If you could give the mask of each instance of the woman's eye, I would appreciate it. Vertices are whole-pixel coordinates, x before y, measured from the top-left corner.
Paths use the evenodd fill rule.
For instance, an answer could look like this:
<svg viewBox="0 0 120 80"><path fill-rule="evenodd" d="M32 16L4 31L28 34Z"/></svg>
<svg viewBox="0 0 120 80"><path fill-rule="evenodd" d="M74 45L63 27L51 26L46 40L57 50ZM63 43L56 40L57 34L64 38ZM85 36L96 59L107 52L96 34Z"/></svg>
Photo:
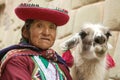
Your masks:
<svg viewBox="0 0 120 80"><path fill-rule="evenodd" d="M37 27L39 27L39 28L43 26L42 24L38 24Z"/></svg>
<svg viewBox="0 0 120 80"><path fill-rule="evenodd" d="M57 26L55 25L50 25L50 29L52 29L56 30Z"/></svg>

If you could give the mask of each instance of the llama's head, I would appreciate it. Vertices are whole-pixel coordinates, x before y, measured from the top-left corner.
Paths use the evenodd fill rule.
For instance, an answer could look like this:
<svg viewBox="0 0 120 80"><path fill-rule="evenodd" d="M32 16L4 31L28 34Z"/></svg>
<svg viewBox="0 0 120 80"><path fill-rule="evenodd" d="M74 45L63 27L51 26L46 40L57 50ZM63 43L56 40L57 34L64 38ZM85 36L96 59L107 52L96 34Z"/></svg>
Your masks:
<svg viewBox="0 0 120 80"><path fill-rule="evenodd" d="M83 25L83 26L80 32L76 34L76 35L69 39L64 42L63 42L62 46L64 45L63 49L64 48L68 49L72 48L77 45L79 48L80 54L85 58L91 59L95 58L99 58L105 55L105 54L110 46L110 44L108 42L109 36L111 36L111 34L108 28L104 27L103 25L97 24L87 24Z"/></svg>

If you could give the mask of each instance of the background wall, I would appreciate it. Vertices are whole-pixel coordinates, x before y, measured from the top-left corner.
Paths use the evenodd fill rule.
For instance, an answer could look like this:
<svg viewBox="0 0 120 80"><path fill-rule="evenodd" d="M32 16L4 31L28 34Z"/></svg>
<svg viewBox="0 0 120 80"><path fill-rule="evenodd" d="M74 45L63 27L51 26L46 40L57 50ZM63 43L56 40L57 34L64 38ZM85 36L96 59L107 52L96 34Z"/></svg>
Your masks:
<svg viewBox="0 0 120 80"><path fill-rule="evenodd" d="M115 80L120 80L120 59L120 44L120 7L119 2L120 4L120 0L33 0L33 2L38 4L39 3L41 7L58 7L66 9L69 11L70 19L68 23L63 27L59 27L56 41L53 47L55 50L61 54L62 53L59 46L58 46L61 42L70 37L75 33L80 31L81 27L83 24L88 22L95 23L101 23L108 27L109 27L112 32L112 37L111 37L109 42L111 43L113 47L110 51L109 53L112 55L116 63L116 67L110 70L110 77L113 77L114 79ZM22 3L32 1L30 0L0 0L0 49L1 49L8 46L13 44L18 43L21 36L21 28L24 23L24 22L17 18L14 12L14 8L20 4L22 1Z"/></svg>

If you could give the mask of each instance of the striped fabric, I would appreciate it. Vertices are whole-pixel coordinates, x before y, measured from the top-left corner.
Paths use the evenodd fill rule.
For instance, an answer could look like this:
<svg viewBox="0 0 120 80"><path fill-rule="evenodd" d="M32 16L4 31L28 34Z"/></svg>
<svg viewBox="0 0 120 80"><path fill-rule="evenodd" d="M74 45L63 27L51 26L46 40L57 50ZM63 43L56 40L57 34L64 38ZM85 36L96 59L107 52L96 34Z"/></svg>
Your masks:
<svg viewBox="0 0 120 80"><path fill-rule="evenodd" d="M67 80L65 77L64 73L62 72L58 65L54 62L49 61L44 58L40 56L33 56L31 57L35 63L35 68L32 75L33 80Z"/></svg>

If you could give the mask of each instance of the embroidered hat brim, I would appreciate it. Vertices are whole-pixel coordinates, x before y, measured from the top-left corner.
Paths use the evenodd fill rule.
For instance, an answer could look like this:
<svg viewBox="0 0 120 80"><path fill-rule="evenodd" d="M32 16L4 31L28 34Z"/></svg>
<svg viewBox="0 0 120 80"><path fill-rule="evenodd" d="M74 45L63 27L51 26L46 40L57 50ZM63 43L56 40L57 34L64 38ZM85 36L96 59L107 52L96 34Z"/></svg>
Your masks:
<svg viewBox="0 0 120 80"><path fill-rule="evenodd" d="M16 15L21 19L25 21L28 19L38 20L42 20L49 21L57 25L57 26L61 26L67 23L69 19L69 17L67 13L64 13L60 11L52 9L39 7L29 6L18 6L15 10Z"/></svg>

